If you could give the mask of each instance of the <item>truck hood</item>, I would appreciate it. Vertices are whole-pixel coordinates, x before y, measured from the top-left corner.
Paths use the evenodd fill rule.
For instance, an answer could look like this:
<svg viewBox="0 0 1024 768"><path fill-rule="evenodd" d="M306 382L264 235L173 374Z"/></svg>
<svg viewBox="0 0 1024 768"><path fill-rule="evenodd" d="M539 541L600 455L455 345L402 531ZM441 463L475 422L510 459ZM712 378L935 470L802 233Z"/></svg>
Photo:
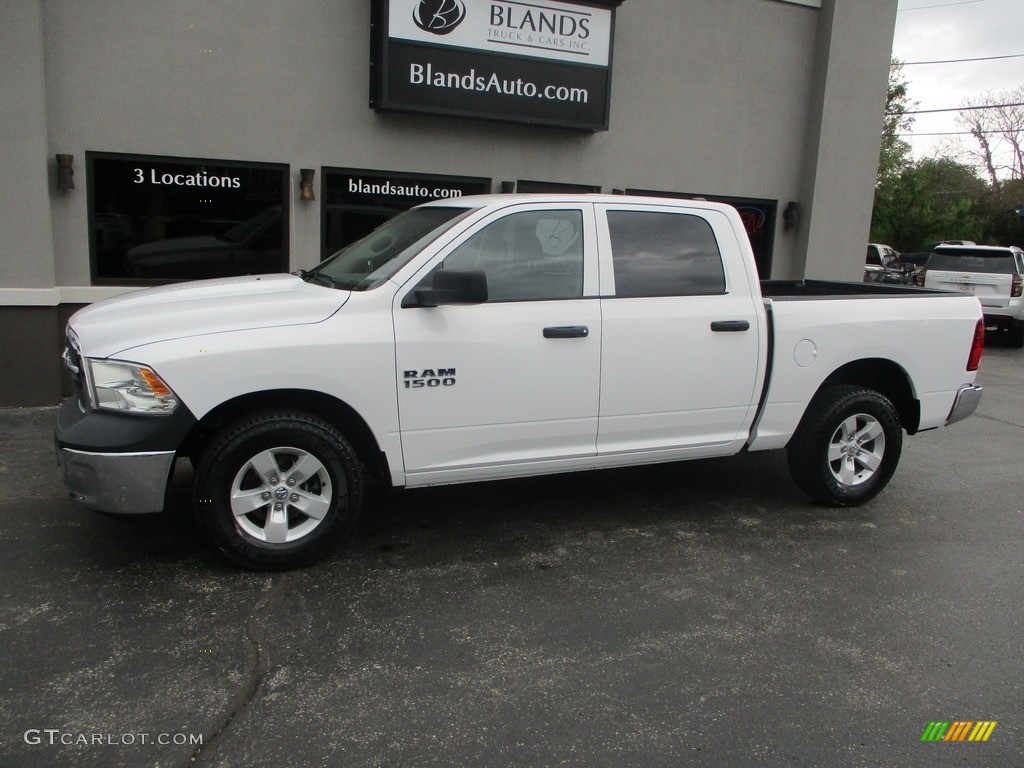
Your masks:
<svg viewBox="0 0 1024 768"><path fill-rule="evenodd" d="M78 338L83 354L93 357L109 357L139 345L193 336L243 330L317 323L331 316L349 299L350 292L307 283L293 275L281 274L241 277L189 282L137 291L90 305L72 316L70 324Z"/></svg>

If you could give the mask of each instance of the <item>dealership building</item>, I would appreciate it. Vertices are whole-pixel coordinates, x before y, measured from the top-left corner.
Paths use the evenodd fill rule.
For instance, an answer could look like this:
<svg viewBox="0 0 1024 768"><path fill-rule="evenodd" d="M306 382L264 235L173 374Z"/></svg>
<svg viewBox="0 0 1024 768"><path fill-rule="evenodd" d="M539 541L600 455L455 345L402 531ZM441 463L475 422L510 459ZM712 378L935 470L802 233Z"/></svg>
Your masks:
<svg viewBox="0 0 1024 768"><path fill-rule="evenodd" d="M65 319L79 307L132 290L181 280L306 269L402 210L425 200L491 192L595 192L705 198L734 204L747 228L762 278L861 279L869 228L897 0L257 0L5 0L0 6L0 315L3 329L0 407L56 404L67 389L60 364Z"/></svg>

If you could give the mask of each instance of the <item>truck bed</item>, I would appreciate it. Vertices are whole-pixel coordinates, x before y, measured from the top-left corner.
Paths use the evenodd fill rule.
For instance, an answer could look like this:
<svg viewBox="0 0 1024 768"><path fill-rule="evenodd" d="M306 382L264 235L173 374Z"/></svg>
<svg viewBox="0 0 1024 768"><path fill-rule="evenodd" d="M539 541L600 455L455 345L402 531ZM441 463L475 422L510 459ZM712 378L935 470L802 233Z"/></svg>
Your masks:
<svg viewBox="0 0 1024 768"><path fill-rule="evenodd" d="M869 298L929 296L948 296L949 292L893 284L815 280L764 280L760 282L763 297L775 300L793 300L831 298L840 299Z"/></svg>
<svg viewBox="0 0 1024 768"><path fill-rule="evenodd" d="M966 368L981 311L976 297L945 291L888 284L814 280L778 280L761 282L770 330L770 370L762 414L749 447L753 450L784 447L804 414L805 407L827 380L846 381L849 373L873 366L878 381L908 381L904 390L892 396L914 404L904 426L911 433L945 424L955 394L973 376ZM963 350L959 355L950 356L950 350Z"/></svg>

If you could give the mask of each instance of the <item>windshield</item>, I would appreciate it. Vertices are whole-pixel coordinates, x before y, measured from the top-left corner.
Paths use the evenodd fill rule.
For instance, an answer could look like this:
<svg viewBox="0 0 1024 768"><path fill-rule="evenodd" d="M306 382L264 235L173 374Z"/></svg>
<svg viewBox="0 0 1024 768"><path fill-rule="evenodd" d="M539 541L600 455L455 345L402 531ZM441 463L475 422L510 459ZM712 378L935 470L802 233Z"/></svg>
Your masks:
<svg viewBox="0 0 1024 768"><path fill-rule="evenodd" d="M471 208L445 207L413 208L389 220L368 235L334 254L304 276L326 278L334 287L350 290L364 291L377 286L389 278L422 248L460 219L470 213Z"/></svg>
<svg viewBox="0 0 1024 768"><path fill-rule="evenodd" d="M989 251L967 250L953 252L938 250L932 253L926 265L928 269L934 270L1000 274L1011 274L1015 271L1012 255L1009 251Z"/></svg>

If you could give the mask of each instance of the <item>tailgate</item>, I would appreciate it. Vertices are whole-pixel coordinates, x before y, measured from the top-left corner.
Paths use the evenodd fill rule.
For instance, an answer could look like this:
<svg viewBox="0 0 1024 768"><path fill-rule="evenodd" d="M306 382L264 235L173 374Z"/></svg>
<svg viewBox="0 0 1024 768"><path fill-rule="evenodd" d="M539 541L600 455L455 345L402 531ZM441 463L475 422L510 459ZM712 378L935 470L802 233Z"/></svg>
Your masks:
<svg viewBox="0 0 1024 768"><path fill-rule="evenodd" d="M1012 276L1008 274L998 274L928 270L926 274L925 287L973 295L979 299L984 307L1004 308L1008 306L1011 293Z"/></svg>

